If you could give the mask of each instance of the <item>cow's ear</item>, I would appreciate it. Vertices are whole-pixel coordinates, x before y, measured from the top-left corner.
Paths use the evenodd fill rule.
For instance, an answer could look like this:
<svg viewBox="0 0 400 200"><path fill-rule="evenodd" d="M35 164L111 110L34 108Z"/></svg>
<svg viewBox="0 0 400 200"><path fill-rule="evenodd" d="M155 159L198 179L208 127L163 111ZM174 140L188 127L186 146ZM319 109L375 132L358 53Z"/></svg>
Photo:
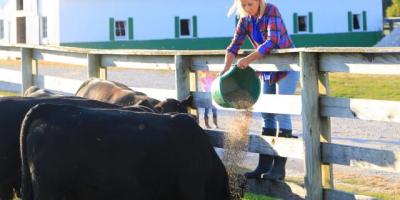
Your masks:
<svg viewBox="0 0 400 200"><path fill-rule="evenodd" d="M193 97L194 96L190 95L188 97L181 101L181 104L187 107L192 107L193 109Z"/></svg>

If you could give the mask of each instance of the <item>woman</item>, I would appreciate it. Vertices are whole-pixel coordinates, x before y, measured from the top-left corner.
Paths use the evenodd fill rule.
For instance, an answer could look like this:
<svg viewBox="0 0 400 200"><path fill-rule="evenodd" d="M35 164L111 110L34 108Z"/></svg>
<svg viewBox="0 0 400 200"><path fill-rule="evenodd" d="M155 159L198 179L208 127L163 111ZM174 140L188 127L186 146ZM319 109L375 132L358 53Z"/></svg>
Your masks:
<svg viewBox="0 0 400 200"><path fill-rule="evenodd" d="M235 12L240 18L234 36L230 44L227 48L225 59L225 66L221 73L222 74L227 71L230 67L247 35L256 50L247 56L242 58L237 61L237 66L242 69L246 68L251 63L269 53L274 49L291 48L295 47L288 33L277 7L262 0L235 0L228 14ZM263 89L263 94L286 94L290 95L294 94L299 76L299 72L293 71L282 71L278 72L260 72L261 76L264 82ZM247 178L260 178L262 177L273 180L283 180L285 176L285 166L287 158L276 156L260 155L257 168L253 171L245 174ZM261 135L268 135L273 136L277 135L281 137L292 137L292 127L290 115L263 113L264 125Z"/></svg>

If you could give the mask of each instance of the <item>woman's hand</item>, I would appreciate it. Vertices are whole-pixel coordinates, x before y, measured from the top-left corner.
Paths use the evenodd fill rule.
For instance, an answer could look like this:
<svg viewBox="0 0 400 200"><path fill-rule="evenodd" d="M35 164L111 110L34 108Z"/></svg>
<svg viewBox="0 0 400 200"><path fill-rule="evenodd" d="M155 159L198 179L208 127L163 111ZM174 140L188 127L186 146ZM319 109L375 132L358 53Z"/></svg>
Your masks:
<svg viewBox="0 0 400 200"><path fill-rule="evenodd" d="M227 71L231 68L228 67L225 67L219 74L219 76L221 76Z"/></svg>
<svg viewBox="0 0 400 200"><path fill-rule="evenodd" d="M229 70L233 61L235 57L235 55L229 52L227 52L225 56L224 67L224 68L219 74L219 76L222 76L225 72Z"/></svg>
<svg viewBox="0 0 400 200"><path fill-rule="evenodd" d="M237 67L241 69L244 69L249 66L249 65L251 61L249 61L248 57L244 57L244 58L239 59L237 63Z"/></svg>
<svg viewBox="0 0 400 200"><path fill-rule="evenodd" d="M262 56L258 51L254 51L254 52L238 60L237 65L238 68L243 69L244 69L249 66L249 64L256 60L260 58L262 58Z"/></svg>

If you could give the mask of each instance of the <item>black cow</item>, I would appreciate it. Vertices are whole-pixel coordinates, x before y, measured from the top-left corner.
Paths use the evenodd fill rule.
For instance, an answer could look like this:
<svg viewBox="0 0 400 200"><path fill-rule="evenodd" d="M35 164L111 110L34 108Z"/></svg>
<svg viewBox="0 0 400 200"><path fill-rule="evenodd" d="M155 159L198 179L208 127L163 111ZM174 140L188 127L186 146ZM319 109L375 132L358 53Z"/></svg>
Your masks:
<svg viewBox="0 0 400 200"><path fill-rule="evenodd" d="M193 100L192 96L188 96L185 100L179 101L175 99L167 99L162 101L152 98L141 92L134 91L127 86L123 84L113 81L91 78L93 79L86 80L80 87L75 94L77 96L83 97L124 106L135 105L142 105L151 108L156 111L162 113L178 112L179 113L187 113L187 107L191 107Z"/></svg>
<svg viewBox="0 0 400 200"><path fill-rule="evenodd" d="M98 109L61 105L41 104L31 109L25 117L21 130L21 146L23 165L23 177L22 190L23 200L52 200L56 199L71 200L85 200L89 199L104 200L114 199L123 200L133 199L148 200L224 200L229 199L228 179L224 166L211 145L205 133L192 118L185 114L170 115L139 112L133 112L114 109Z"/></svg>
<svg viewBox="0 0 400 200"><path fill-rule="evenodd" d="M37 86L31 86L24 92L23 96L26 97L42 97L59 96L63 96L62 94L58 93L45 89L40 88Z"/></svg>
<svg viewBox="0 0 400 200"><path fill-rule="evenodd" d="M21 176L20 175L20 164L19 137L21 124L25 115L31 107L41 103L65 104L68 105L77 105L86 107L119 108L117 105L76 97L2 97L0 100L0 200L8 200L12 199L13 191L19 192Z"/></svg>

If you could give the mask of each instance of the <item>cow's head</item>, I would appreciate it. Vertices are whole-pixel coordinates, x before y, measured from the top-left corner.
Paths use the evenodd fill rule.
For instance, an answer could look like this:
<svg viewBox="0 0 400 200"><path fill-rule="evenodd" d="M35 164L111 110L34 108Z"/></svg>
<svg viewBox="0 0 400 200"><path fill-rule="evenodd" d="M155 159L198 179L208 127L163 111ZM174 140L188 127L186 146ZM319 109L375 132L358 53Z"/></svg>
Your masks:
<svg viewBox="0 0 400 200"><path fill-rule="evenodd" d="M193 103L193 97L190 95L185 99L181 101L179 101L175 99L167 99L163 101L162 101L155 106L154 105L154 110L161 113L188 113L187 107L191 107Z"/></svg>
<svg viewBox="0 0 400 200"><path fill-rule="evenodd" d="M146 107L151 108L153 109L156 105L160 103L160 101L156 99L152 98L146 96L146 98L144 98L137 102L135 105L145 106Z"/></svg>

